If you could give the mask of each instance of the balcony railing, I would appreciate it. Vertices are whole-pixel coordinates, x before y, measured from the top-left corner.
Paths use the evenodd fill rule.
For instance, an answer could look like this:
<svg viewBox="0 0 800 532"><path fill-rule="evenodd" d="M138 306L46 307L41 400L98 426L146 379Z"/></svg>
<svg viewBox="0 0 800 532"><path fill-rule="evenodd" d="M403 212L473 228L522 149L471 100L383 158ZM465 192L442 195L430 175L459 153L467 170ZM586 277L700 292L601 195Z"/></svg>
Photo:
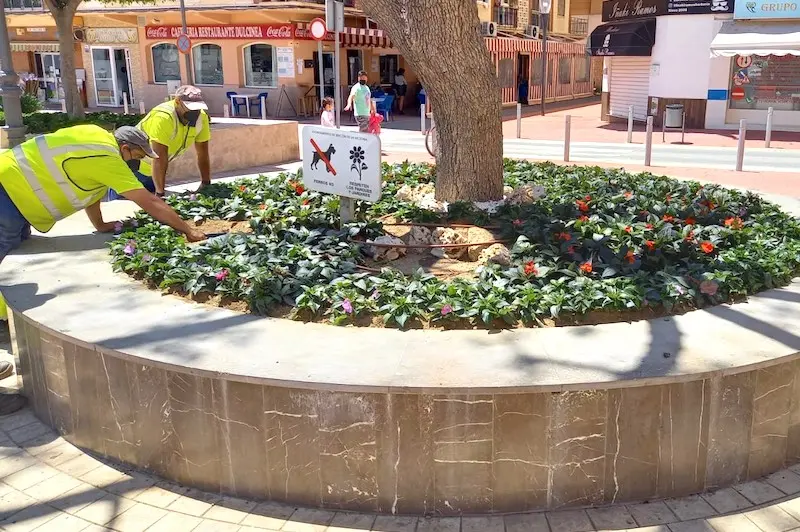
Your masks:
<svg viewBox="0 0 800 532"><path fill-rule="evenodd" d="M493 21L496 22L499 26L508 27L516 27L518 19L518 9L507 7L496 7L493 12Z"/></svg>
<svg viewBox="0 0 800 532"><path fill-rule="evenodd" d="M569 31L571 35L584 36L588 34L588 16L570 16L570 26Z"/></svg>
<svg viewBox="0 0 800 532"><path fill-rule="evenodd" d="M326 2L326 0L261 0L262 3L273 2L285 2L308 3L319 4L324 5ZM345 7L355 7L356 0L344 0Z"/></svg>
<svg viewBox="0 0 800 532"><path fill-rule="evenodd" d="M41 0L4 0L4 8L8 11L40 11L44 10L43 1Z"/></svg>

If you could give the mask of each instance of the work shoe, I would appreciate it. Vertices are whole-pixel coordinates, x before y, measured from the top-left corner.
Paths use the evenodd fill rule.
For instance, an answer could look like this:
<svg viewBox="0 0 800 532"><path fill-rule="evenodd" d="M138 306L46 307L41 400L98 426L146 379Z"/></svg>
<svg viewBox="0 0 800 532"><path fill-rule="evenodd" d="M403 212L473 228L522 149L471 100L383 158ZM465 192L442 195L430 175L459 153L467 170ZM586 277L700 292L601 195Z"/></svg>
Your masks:
<svg viewBox="0 0 800 532"><path fill-rule="evenodd" d="M27 401L25 397L17 394L0 394L0 416L3 416L11 414L23 408L27 405Z"/></svg>
<svg viewBox="0 0 800 532"><path fill-rule="evenodd" d="M0 361L0 380L4 379L11 376L14 372L14 365L7 361Z"/></svg>

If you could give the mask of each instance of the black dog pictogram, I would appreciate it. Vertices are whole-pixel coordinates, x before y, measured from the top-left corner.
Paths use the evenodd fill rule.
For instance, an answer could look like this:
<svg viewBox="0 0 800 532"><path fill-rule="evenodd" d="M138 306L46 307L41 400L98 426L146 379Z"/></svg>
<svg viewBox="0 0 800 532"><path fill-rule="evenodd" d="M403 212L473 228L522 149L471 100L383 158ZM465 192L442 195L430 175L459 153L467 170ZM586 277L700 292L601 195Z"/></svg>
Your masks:
<svg viewBox="0 0 800 532"><path fill-rule="evenodd" d="M318 164L322 159L319 153L315 151L311 165L310 164L311 169L316 169ZM326 158L329 162L331 160L331 156L336 153L335 147L331 144L327 150L323 152ZM330 167L326 164L326 172L331 173Z"/></svg>

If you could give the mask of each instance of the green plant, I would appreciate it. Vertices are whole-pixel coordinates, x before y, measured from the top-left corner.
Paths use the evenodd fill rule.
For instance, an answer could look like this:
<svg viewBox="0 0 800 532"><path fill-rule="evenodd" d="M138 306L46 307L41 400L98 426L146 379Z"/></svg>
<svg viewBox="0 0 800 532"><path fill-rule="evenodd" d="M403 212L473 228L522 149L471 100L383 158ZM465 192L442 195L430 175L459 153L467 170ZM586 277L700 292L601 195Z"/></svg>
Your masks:
<svg viewBox="0 0 800 532"><path fill-rule="evenodd" d="M183 217L197 221L208 219L249 220L254 233L230 236L190 248L174 231L139 213L110 245L114 268L186 294L213 293L247 302L252 312L267 313L280 306L292 307L289 315L298 319L324 319L336 324L354 323L364 318L377 319L388 326L424 325L498 327L541 324L550 319L564 324L590 312L617 313L622 320L632 311L671 312L675 307L694 308L733 301L749 294L788 283L800 269L800 223L757 195L656 176L592 167L570 167L505 160L505 183L512 188L531 183L545 187L547 196L530 204L502 206L492 217L469 204L453 204L445 217L395 198L400 186L431 182L435 169L425 165L407 164L383 167L385 184L382 199L374 204L356 203L357 222L338 229L338 198L305 190L297 176L283 175L209 186L200 193L174 196L167 200ZM362 252L351 236L374 237L383 233L376 217L388 214L406 221L456 220L497 226L512 242L510 267L489 264L478 269L477 278L444 280L423 272L408 276L390 268L371 274L360 268Z"/></svg>

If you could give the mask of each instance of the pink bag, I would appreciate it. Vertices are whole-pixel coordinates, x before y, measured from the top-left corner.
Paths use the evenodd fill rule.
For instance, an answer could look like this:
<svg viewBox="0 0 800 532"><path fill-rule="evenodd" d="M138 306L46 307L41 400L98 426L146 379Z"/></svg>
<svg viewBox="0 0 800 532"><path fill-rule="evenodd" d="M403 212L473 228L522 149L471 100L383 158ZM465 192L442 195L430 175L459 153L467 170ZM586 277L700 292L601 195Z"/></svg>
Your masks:
<svg viewBox="0 0 800 532"><path fill-rule="evenodd" d="M368 133L379 135L381 132L381 128L380 124L384 119L382 115L376 113L376 114L371 115L369 120L368 127Z"/></svg>

